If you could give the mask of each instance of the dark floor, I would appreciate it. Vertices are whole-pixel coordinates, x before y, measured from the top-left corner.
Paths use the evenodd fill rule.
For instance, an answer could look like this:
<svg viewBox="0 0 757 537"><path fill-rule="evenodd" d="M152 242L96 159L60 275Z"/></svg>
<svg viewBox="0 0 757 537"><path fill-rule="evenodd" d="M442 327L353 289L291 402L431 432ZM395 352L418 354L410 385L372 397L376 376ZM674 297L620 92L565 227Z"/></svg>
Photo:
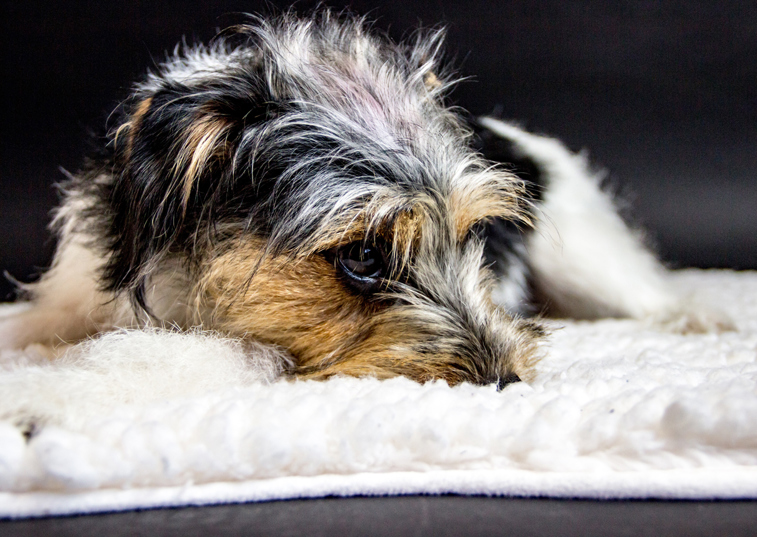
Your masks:
<svg viewBox="0 0 757 537"><path fill-rule="evenodd" d="M0 522L0 535L6 537L52 535L59 536L99 535L116 536L205 536L252 535L284 537L298 535L317 536L459 536L463 535L554 536L568 537L573 536L683 536L757 536L757 503L748 501L713 502L667 501L604 501L438 496L332 498L155 510L74 517Z"/></svg>

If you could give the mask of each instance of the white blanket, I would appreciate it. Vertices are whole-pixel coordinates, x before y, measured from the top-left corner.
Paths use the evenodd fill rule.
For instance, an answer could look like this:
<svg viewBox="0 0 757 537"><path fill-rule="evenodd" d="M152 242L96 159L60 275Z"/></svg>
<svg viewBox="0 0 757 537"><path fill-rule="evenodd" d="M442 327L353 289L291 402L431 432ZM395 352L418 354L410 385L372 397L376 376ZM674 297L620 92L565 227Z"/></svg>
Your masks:
<svg viewBox="0 0 757 537"><path fill-rule="evenodd" d="M675 283L696 293L697 301L715 304L733 318L738 330L719 334L673 334L639 321L549 322L553 329L532 382L509 385L505 390L467 385L451 388L443 383L416 384L402 378L387 380L340 378L322 382L281 380L281 357L274 352L209 335L143 331L113 333L79 346L60 361L50 363L30 350L0 354L0 516L25 516L332 495L448 493L600 498L757 498L757 273L684 271L675 275Z"/></svg>

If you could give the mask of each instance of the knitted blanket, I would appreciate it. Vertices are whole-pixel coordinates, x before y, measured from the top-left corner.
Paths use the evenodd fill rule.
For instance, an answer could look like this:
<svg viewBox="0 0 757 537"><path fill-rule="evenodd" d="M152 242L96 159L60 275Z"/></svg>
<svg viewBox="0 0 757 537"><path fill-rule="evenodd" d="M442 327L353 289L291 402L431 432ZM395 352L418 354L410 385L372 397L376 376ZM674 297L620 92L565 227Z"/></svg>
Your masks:
<svg viewBox="0 0 757 537"><path fill-rule="evenodd" d="M33 350L0 353L0 518L141 508L340 495L443 493L596 498L757 498L757 273L721 271L684 271L674 274L672 283L695 294L695 301L720 307L735 322L735 332L678 335L647 322L623 320L589 322L547 321L551 331L532 381L508 385L501 393L493 386L418 384L402 378L388 380L336 378L323 382L290 380L282 376L281 355L266 348L205 333L177 333L155 330L114 332L74 347L64 358L51 363Z"/></svg>

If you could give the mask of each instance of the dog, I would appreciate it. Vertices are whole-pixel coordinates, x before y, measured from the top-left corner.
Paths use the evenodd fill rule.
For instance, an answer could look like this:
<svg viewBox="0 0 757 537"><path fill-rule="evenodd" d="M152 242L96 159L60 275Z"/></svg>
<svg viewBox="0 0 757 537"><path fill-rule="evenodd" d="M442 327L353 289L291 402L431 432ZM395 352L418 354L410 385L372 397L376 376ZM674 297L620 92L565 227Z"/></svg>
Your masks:
<svg viewBox="0 0 757 537"><path fill-rule="evenodd" d="M680 298L667 286L664 269L637 233L626 225L583 156L571 153L560 143L491 117L472 118L444 103L455 78L442 62L443 29L421 32L410 42L396 43L372 30L363 18L324 11L303 19L289 12L270 19L256 18L220 34L211 44L182 48L142 81L116 111L102 151L61 185L62 201L51 224L59 239L52 267L37 282L19 287L25 305L0 320L0 348L20 348L40 344L52 349L119 327L135 328L153 325L210 330L280 348L292 357L291 375L320 380L338 374L384 378L402 375L421 382L437 379L503 386L529 377L545 332L538 316L672 318L680 311Z"/></svg>

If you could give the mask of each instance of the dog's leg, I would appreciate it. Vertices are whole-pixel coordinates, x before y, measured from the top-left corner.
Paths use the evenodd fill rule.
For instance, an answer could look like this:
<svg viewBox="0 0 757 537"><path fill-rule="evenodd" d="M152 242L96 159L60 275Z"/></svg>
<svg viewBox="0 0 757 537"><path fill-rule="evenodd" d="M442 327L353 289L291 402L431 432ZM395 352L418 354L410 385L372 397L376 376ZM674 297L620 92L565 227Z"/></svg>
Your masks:
<svg viewBox="0 0 757 537"><path fill-rule="evenodd" d="M584 319L611 317L654 318L663 323L679 323L672 328L684 331L697 331L727 327L727 321L716 314L711 318L685 311L686 307L668 282L665 269L645 246L639 233L630 229L619 215L610 195L600 188L600 177L590 171L584 155L572 153L557 140L528 133L512 125L490 118L481 118L478 124L493 134L509 142L516 158L527 160L538 174L538 184L533 186L539 190L535 203L536 228L524 239L536 294L551 314Z"/></svg>
<svg viewBox="0 0 757 537"><path fill-rule="evenodd" d="M100 261L91 250L79 242L73 240L65 242L60 246L51 269L36 283L22 286L22 290L29 298L28 302L15 305L10 313L0 318L0 348L24 348L29 345L38 344L53 348L65 342L74 342L94 333L110 324L118 305L98 289L95 276Z"/></svg>

